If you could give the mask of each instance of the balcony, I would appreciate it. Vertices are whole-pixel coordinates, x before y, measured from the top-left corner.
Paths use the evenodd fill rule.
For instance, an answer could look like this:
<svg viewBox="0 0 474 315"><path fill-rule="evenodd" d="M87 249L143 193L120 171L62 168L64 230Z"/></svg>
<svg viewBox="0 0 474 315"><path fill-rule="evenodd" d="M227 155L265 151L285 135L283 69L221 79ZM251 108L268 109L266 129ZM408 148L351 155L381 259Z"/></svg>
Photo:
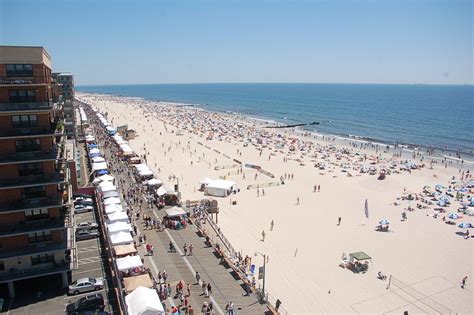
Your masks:
<svg viewBox="0 0 474 315"><path fill-rule="evenodd" d="M23 74L21 75L17 74L15 75L0 76L0 86L25 86L40 85L44 85L51 84L52 81L50 76L41 75L27 74Z"/></svg>
<svg viewBox="0 0 474 315"><path fill-rule="evenodd" d="M48 152L19 152L11 154L5 155L0 155L0 165L9 164L14 164L30 162L39 162L46 161L63 159L63 157L59 156L59 150L53 148Z"/></svg>
<svg viewBox="0 0 474 315"><path fill-rule="evenodd" d="M14 257L23 256L27 256L35 254L39 254L68 249L68 246L66 240L59 242L50 242L34 244L28 245L28 246L16 249L4 249L0 251L0 259L4 259Z"/></svg>
<svg viewBox="0 0 474 315"><path fill-rule="evenodd" d="M22 270L12 269L8 272L0 275L0 283L19 280L26 279L60 273L71 270L70 263L63 261L59 263L51 263L40 267L24 269Z"/></svg>
<svg viewBox="0 0 474 315"><path fill-rule="evenodd" d="M70 227L69 220L66 220L65 216L61 218L48 219L33 221L28 221L20 222L16 224L4 225L0 225L0 237L11 236L28 233L62 229Z"/></svg>
<svg viewBox="0 0 474 315"><path fill-rule="evenodd" d="M29 187L45 185L65 183L65 178L61 177L59 173L55 173L53 174L44 174L36 175L20 176L12 178L0 178L0 189L8 189L25 187Z"/></svg>
<svg viewBox="0 0 474 315"><path fill-rule="evenodd" d="M49 136L61 136L64 132L64 128L59 128L55 130L49 127L30 127L26 128L4 128L0 129L0 138L8 139L9 138L23 138Z"/></svg>
<svg viewBox="0 0 474 315"><path fill-rule="evenodd" d="M35 111L48 111L52 109L52 103L50 102L21 102L19 103L0 103L0 112L15 112L30 111L28 112Z"/></svg>
<svg viewBox="0 0 474 315"><path fill-rule="evenodd" d="M49 197L44 197L29 199L24 199L11 203L7 205L0 206L0 214L5 213L15 212L35 209L42 208L46 209L60 207L65 206L61 197L62 196L51 196Z"/></svg>

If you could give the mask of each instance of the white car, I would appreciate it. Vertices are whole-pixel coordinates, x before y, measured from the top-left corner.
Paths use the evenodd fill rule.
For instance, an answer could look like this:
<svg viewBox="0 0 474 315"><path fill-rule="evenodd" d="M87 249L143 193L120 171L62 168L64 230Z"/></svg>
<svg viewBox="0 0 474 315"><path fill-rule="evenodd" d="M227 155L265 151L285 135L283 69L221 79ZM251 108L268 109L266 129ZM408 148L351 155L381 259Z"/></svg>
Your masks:
<svg viewBox="0 0 474 315"><path fill-rule="evenodd" d="M89 222L80 222L76 227L77 230L83 230L98 229L98 225L97 223Z"/></svg>
<svg viewBox="0 0 474 315"><path fill-rule="evenodd" d="M92 206L78 204L80 205L74 205L75 213L83 213L93 211L94 207Z"/></svg>
<svg viewBox="0 0 474 315"><path fill-rule="evenodd" d="M83 278L75 281L68 287L68 293L76 295L77 294L101 289L104 287L104 283L102 278Z"/></svg>

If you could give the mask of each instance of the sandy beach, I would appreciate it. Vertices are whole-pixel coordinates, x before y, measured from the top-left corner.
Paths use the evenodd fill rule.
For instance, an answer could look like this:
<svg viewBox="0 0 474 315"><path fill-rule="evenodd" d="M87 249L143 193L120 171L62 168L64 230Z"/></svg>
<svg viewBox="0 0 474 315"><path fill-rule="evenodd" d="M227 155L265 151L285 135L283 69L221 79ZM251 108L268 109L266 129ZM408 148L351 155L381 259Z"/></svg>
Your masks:
<svg viewBox="0 0 474 315"><path fill-rule="evenodd" d="M462 202L467 203L473 188L457 196L455 189L469 186L473 163L419 154L403 151L399 148L389 148L329 137L293 133L285 129L267 129L268 124L237 115L207 112L197 107L104 95L77 93L78 99L94 106L115 126L126 125L137 132L138 137L128 142L136 153L146 157L147 163L161 180L169 185L179 184L182 200L195 200L207 197L199 190L200 181L207 177L214 179L225 178L236 182L239 192L224 198L215 198L219 203L218 225L234 247L244 255L252 255L252 261L257 267L263 265L263 258L252 254L257 251L268 256L266 267L266 288L271 296L281 300L285 309L292 314L339 313L424 313L474 313L473 282L473 238L464 235L467 229L457 227L462 222L474 224L474 217L458 211ZM361 251L372 257L367 273L361 274L340 267L342 255ZM455 195L446 206L438 206L435 197L435 185L441 196L451 192ZM260 167L275 178L245 166L237 167L234 159ZM381 219L390 220L388 232L375 231ZM392 278L392 282L376 278L379 271ZM377 179L382 168L387 172L384 180ZM468 277L464 289L459 285L464 276ZM456 213L460 218L450 220L449 213ZM368 219L363 207L368 200ZM412 163L420 167L405 171ZM376 169L375 175L369 175L371 167ZM402 213L406 213L407 219L402 221ZM454 226L445 223L453 220ZM262 230L266 236L262 242ZM367 172L359 171L366 166Z"/></svg>

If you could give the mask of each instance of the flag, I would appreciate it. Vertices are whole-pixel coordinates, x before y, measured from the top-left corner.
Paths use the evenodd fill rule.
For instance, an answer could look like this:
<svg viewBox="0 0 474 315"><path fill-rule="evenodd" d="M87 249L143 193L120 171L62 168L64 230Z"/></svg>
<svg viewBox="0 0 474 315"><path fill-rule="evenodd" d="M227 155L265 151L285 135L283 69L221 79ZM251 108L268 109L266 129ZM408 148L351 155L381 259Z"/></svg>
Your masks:
<svg viewBox="0 0 474 315"><path fill-rule="evenodd" d="M368 202L366 198L365 203L365 215L368 220L369 216L368 203Z"/></svg>

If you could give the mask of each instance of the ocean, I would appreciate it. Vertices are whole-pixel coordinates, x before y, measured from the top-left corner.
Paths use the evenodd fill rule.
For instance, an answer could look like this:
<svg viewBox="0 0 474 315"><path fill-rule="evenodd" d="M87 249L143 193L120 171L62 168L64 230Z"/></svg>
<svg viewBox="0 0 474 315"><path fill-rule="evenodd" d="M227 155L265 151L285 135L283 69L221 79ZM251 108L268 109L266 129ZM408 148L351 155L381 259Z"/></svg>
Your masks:
<svg viewBox="0 0 474 315"><path fill-rule="evenodd" d="M318 122L318 124L303 127L309 131L344 137L354 137L387 144L404 144L422 147L427 146L452 152L459 151L471 161L474 156L474 86L412 85L342 84L285 84L160 84L138 85L76 86L77 91L108 94L131 97L139 97L147 99L192 104L212 111L233 112L256 118L264 119L286 124L294 124Z"/></svg>

